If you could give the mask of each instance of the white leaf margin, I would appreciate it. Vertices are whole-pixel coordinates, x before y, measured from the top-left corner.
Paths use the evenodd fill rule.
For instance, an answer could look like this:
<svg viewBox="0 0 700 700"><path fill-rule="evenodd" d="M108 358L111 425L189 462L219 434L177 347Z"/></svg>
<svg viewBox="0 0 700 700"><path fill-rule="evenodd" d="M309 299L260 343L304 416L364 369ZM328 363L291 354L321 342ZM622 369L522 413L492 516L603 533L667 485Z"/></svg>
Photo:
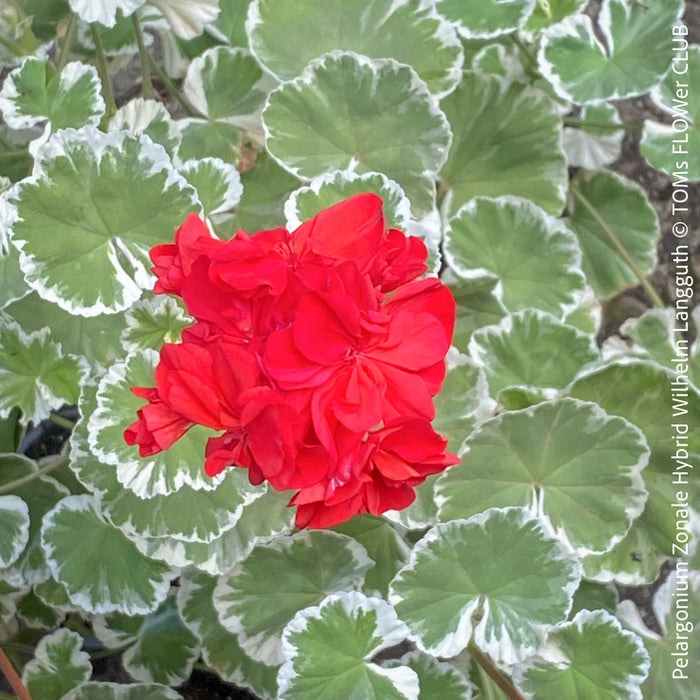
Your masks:
<svg viewBox="0 0 700 700"><path fill-rule="evenodd" d="M166 686L158 684L140 683L125 684L108 682L91 682L83 684L67 694L60 700L84 700L84 691L99 689L101 699L106 700L147 700L183 700L182 696L174 690ZM91 694L89 698L94 698L95 694ZM142 694L136 695L140 689ZM154 690L158 695L154 695Z"/></svg>
<svg viewBox="0 0 700 700"><path fill-rule="evenodd" d="M282 637L282 653L284 661L278 673L278 682L279 696L283 700L292 686L293 681L298 675L294 667L294 660L298 654L298 650L290 640L291 635L302 633L307 627L310 620L322 618L325 607L339 603L347 614L352 617L359 611L376 613L376 628L375 635L383 640L365 656L365 661L372 671L389 679L406 700L419 700L419 680L416 672L406 666L394 668L383 668L369 661L379 652L405 640L409 633L408 627L398 617L392 606L381 598L369 598L357 591L330 594L319 605L306 608L298 612L285 628Z"/></svg>
<svg viewBox="0 0 700 700"><path fill-rule="evenodd" d="M218 579L213 595L214 606L218 613L220 622L224 628L237 635L240 646L253 660L272 666L283 663L282 639L264 631L249 637L240 615L230 609L226 596L237 591L231 583L243 570L248 557L240 561L227 573ZM305 541L311 546L309 542L315 533L323 533L324 537L337 540L338 547L344 547L350 554L354 562L352 569L354 573L353 577L342 581L343 585L354 587L363 583L367 570L374 566L374 562L369 556L366 549L360 542L349 536L327 530L303 530L291 535L283 535L257 545L250 550L249 555L258 547L282 553L287 552L298 541Z"/></svg>
<svg viewBox="0 0 700 700"><path fill-rule="evenodd" d="M137 97L119 108L110 121L108 127L109 131L128 131L135 136L142 136L151 124L160 120L168 126L168 135L172 138L176 138L176 129L173 121L164 104L151 99L145 99L141 97Z"/></svg>
<svg viewBox="0 0 700 700"><path fill-rule="evenodd" d="M486 635L489 618L488 600L481 594L459 610L459 621L454 632L447 633L437 645L429 646L424 644L419 633L409 629L408 637L422 651L434 657L450 658L462 652L471 640L488 655L505 663L512 664L533 654L537 648L518 647L510 640ZM434 556L428 545L450 535L450 531L469 525L484 528L490 519L498 517L505 518L512 512L516 514L519 527L533 523L544 541L553 543L557 551L551 560L570 563L572 569L570 579L563 590L570 602L564 613L567 617L573 605L573 596L580 583L582 572L580 561L573 551L551 535L543 521L522 507L490 508L467 519L461 519L435 524L412 549L408 562L397 574L394 581L398 579L403 571L414 568L419 558L425 554L429 558ZM393 588L393 581L389 593L389 601L394 608L405 599ZM483 601L483 616L476 626L472 626L472 615ZM546 625L532 625L542 639L553 625Z"/></svg>
<svg viewBox="0 0 700 700"><path fill-rule="evenodd" d="M166 598L170 589L170 582L174 572L165 570L159 581L151 578L151 586L153 597L153 603L149 605L132 604L128 609L108 602L99 602L95 605L85 592L72 593L66 589L69 599L82 609L91 613L99 613L121 612L130 616L142 614L147 614L158 607ZM89 494L67 496L59 501L43 518L41 532L41 545L45 552L47 561L52 575L55 580L61 582L59 573L60 567L54 557L54 547L45 540L44 533L52 527L55 517L62 511L67 509L73 512L86 512L91 513L107 527L113 527L101 516L96 498Z"/></svg>
<svg viewBox="0 0 700 700"><path fill-rule="evenodd" d="M201 211L201 205L194 190L173 166L165 149L144 134L137 139L127 131L116 131L104 133L95 127L88 126L78 129L58 130L39 148L31 175L12 188L14 197L9 203L6 222L12 232L11 241L20 252L20 265L28 285L44 299L54 303L73 315L89 317L105 314L114 314L125 310L140 298L144 289L151 289L155 280L151 272L124 247L120 248L122 254L128 258L136 271L133 279L123 270L112 246L109 259L115 271L115 280L122 286L124 301L109 307L99 300L88 306L74 303L57 292L55 288L44 284L41 275L41 265L37 265L23 250L27 241L19 238L11 229L20 219L17 206L21 202L23 186L50 183L43 163L64 155L69 157L70 147L89 143L95 160L100 161L109 150L120 151L126 138L140 141L139 159L145 166L141 172L149 177L166 171L167 175L163 190L175 185L191 193L193 211Z"/></svg>
<svg viewBox="0 0 700 700"><path fill-rule="evenodd" d="M190 159L185 162L177 169L196 191L196 186L187 178L191 173L206 165L219 174L220 180L226 188L223 198L213 210L206 212L207 216L227 212L237 206L243 194L243 187L239 173L234 165L216 157L207 157L199 159ZM206 198L200 196L200 201Z"/></svg>
<svg viewBox="0 0 700 700"><path fill-rule="evenodd" d="M169 24L176 36L184 40L191 40L202 34L206 25L216 20L220 12L220 0L146 0L149 4L158 8Z"/></svg>
<svg viewBox="0 0 700 700"><path fill-rule="evenodd" d="M514 26L501 27L492 31L470 29L460 21L455 21L454 23L460 35L465 39L469 40L476 39L478 40L491 39L520 30L523 28L535 8L537 0L524 0L522 4L524 8L522 15L519 19L518 23ZM514 0L484 0L492 4L512 4ZM436 0L436 4L438 12L440 11L440 0Z"/></svg>
<svg viewBox="0 0 700 700"><path fill-rule="evenodd" d="M30 524L28 504L19 496L9 494L0 496L0 512L8 513L17 520L17 525L13 529L14 531L11 542L5 544L10 546L10 553L7 559L0 559L0 568L4 568L12 565L22 552L28 543L29 539L29 528Z"/></svg>
<svg viewBox="0 0 700 700"><path fill-rule="evenodd" d="M644 658L639 675L630 675L628 684L625 688L625 700L643 700L640 686L647 677L650 669L650 662L649 655L640 637L633 632L623 629L620 621L606 610L598 610L592 611L583 609L572 620L555 626L550 632L546 643L530 658L515 666L512 673L513 682L527 700L536 700L533 694L523 690L523 683L527 672L539 662L545 662L561 668L568 668L570 660L550 637L560 630L572 627L576 627L579 632L583 632L588 623L609 625L621 636L636 646L638 652Z"/></svg>

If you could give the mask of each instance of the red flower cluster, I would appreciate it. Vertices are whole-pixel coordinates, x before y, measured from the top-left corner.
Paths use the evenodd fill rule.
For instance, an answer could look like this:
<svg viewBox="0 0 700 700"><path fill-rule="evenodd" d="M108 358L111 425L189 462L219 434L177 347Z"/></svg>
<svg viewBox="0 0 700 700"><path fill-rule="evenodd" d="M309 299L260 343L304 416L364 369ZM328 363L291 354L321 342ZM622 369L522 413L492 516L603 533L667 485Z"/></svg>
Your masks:
<svg viewBox="0 0 700 700"><path fill-rule="evenodd" d="M414 486L458 460L445 452L446 442L430 427L434 412L432 398L441 387L455 316L455 303L449 291L437 278L415 279L425 273L427 252L422 240L385 227L380 197L365 193L328 208L290 233L282 227L249 235L240 231L229 241L215 240L197 215L191 215L177 232L174 245L159 245L150 252L158 280L154 292L180 295L197 323L184 331L182 343L164 345L155 374L156 388L135 388L134 393L150 402L138 412L138 420L125 431L126 442L139 445L141 457L167 449L195 423L224 432L207 443L205 470L210 477L233 465L248 468L251 483L269 482L276 490L297 490L289 505L297 505L296 526L326 527L343 522L355 514L405 508L415 499Z"/></svg>

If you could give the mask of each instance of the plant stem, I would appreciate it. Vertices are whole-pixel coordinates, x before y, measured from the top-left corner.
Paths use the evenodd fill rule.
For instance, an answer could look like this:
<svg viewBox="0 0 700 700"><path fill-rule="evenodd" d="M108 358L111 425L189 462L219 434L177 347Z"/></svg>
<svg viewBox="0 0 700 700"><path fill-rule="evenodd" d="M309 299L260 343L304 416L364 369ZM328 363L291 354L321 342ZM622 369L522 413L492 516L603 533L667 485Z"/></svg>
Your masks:
<svg viewBox="0 0 700 700"><path fill-rule="evenodd" d="M17 651L34 655L35 651L35 647L32 645L14 641L9 641L7 642L3 642L1 646L4 648L11 649Z"/></svg>
<svg viewBox="0 0 700 700"><path fill-rule="evenodd" d="M11 50L16 56L22 56L26 54L25 48L18 43L5 37L0 34L0 44Z"/></svg>
<svg viewBox="0 0 700 700"><path fill-rule="evenodd" d="M167 90L181 105L190 117L194 117L198 115L197 112L181 94L172 81L157 63L151 54L148 55L151 65L165 86Z"/></svg>
<svg viewBox="0 0 700 700"><path fill-rule="evenodd" d="M89 655L91 660L95 660L115 655L120 654L132 646L135 642L132 641L120 647L112 648L107 648L97 651L93 652Z"/></svg>
<svg viewBox="0 0 700 700"><path fill-rule="evenodd" d="M132 13L132 19L133 29L137 42L142 74L142 95L144 99L151 99L151 88L150 65L149 54L146 48L143 33L138 18L137 13Z"/></svg>
<svg viewBox="0 0 700 700"><path fill-rule="evenodd" d="M641 272L628 252L617 237L615 233L606 221L598 212L590 201L577 189L575 185L571 185L571 193L581 202L601 228L627 265L638 279L650 298L654 306L661 308L665 306L659 295L647 279Z"/></svg>
<svg viewBox="0 0 700 700"><path fill-rule="evenodd" d="M4 674L13 690L19 699L20 700L32 700L30 695L17 672L2 648L0 648L0 669Z"/></svg>
<svg viewBox="0 0 700 700"><path fill-rule="evenodd" d="M78 26L78 15L72 12L63 42L58 62L56 68L57 72L60 73L68 62L70 51L74 42Z"/></svg>
<svg viewBox="0 0 700 700"><path fill-rule="evenodd" d="M468 645L467 649L472 657L477 663L491 678L510 700L525 700L525 699L506 676L497 667L488 656L479 649L472 640Z"/></svg>
<svg viewBox="0 0 700 700"><path fill-rule="evenodd" d="M72 430L75 426L74 422L56 413L52 412L49 416L49 420L55 424L59 426L68 430Z"/></svg>
<svg viewBox="0 0 700 700"><path fill-rule="evenodd" d="M0 159L14 158L22 155L26 155L28 152L26 148L20 149L14 149L6 151L0 152Z"/></svg>
<svg viewBox="0 0 700 700"><path fill-rule="evenodd" d="M18 487L30 482L37 478L54 470L68 463L68 457L60 457L50 462L33 472L23 477L14 480L0 486L0 494L11 492Z"/></svg>
<svg viewBox="0 0 700 700"><path fill-rule="evenodd" d="M116 104L109 77L107 62L99 31L94 23L90 25L92 38L95 44L96 50L97 65L102 84L106 107L107 109L105 117L109 118L115 114L117 110Z"/></svg>
<svg viewBox="0 0 700 700"><path fill-rule="evenodd" d="M574 117L564 117L563 122L564 126L586 127L604 129L612 131L620 130L631 131L642 131L644 127L640 124L620 123L607 123L591 121Z"/></svg>

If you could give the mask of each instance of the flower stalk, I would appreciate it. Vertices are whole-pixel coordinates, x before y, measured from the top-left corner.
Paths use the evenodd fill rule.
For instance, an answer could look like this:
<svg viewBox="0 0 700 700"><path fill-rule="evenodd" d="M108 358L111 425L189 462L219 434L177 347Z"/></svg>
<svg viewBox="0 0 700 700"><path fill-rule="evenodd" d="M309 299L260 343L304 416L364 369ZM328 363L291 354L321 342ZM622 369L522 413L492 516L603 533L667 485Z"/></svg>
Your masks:
<svg viewBox="0 0 700 700"><path fill-rule="evenodd" d="M17 488L36 479L43 475L47 474L56 469L67 464L69 460L67 456L62 456L44 465L40 468L23 477L14 480L0 486L0 495L13 492Z"/></svg>
<svg viewBox="0 0 700 700"><path fill-rule="evenodd" d="M488 675L510 700L525 700L525 699L503 672L499 669L487 655L479 649L472 640L466 648L474 660Z"/></svg>
<svg viewBox="0 0 700 700"><path fill-rule="evenodd" d="M140 61L142 74L142 95L144 99L150 99L152 90L150 71L150 66L149 53L146 48L144 37L136 12L132 16L132 21L134 33L137 42Z"/></svg>
<svg viewBox="0 0 700 700"><path fill-rule="evenodd" d="M19 700L33 700L17 672L4 651L0 646L0 670L2 671Z"/></svg>

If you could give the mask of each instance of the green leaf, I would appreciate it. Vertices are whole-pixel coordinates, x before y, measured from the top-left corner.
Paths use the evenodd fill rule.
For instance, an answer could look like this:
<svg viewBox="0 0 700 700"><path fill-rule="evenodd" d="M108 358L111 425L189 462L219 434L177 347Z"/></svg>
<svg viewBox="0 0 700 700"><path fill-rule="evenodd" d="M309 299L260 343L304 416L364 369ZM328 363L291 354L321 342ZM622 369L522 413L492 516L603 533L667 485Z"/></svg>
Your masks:
<svg viewBox="0 0 700 700"><path fill-rule="evenodd" d="M462 651L471 639L497 662L513 663L530 655L539 647L542 633L567 617L580 577L579 563L571 551L547 533L543 523L520 508L487 510L467 520L456 520L434 526L413 549L409 563L393 581L389 598L421 649L434 656L451 657Z"/></svg>
<svg viewBox="0 0 700 700"><path fill-rule="evenodd" d="M81 62L69 62L61 72L49 77L51 70L44 59L30 56L7 76L0 91L0 109L7 124L14 129L25 129L49 120L49 133L71 127L77 128L88 125L97 126L104 112L105 105L101 92L100 81L95 67Z"/></svg>
<svg viewBox="0 0 700 700"><path fill-rule="evenodd" d="M599 353L592 337L575 328L564 324L551 315L531 308L505 317L497 326L488 326L474 332L469 345L470 354L478 364L484 368L492 397L497 398L502 390L512 387L535 387L553 392L567 386L584 366L598 361ZM568 349L563 356L559 350L562 346Z"/></svg>
<svg viewBox="0 0 700 700"><path fill-rule="evenodd" d="M0 254L0 279L2 279L2 285L0 288L0 309L4 309L9 305L18 300L23 298L31 291L26 282L19 263L19 251L13 246L10 247L6 254Z"/></svg>
<svg viewBox="0 0 700 700"><path fill-rule="evenodd" d="M407 562L410 549L405 541L397 531L387 520L369 515L355 517L334 529L336 531L349 536L358 541L366 550L370 558L375 565L366 572L363 589L367 594L374 595L378 594L383 597L387 595L389 584L401 567Z"/></svg>
<svg viewBox="0 0 700 700"><path fill-rule="evenodd" d="M700 46L690 45L687 54L687 63L683 60L685 54L675 51L673 65L686 72L680 75L673 70L669 71L659 86L652 91L653 100L674 122L670 124L649 120L645 121L640 148L642 155L651 167L671 175L675 171L680 172L691 181L700 181L700 94L689 76L696 76L700 71ZM684 161L688 164L685 168L679 168L677 164Z"/></svg>
<svg viewBox="0 0 700 700"><path fill-rule="evenodd" d="M659 232L659 223L655 212L641 187L612 172L581 172L572 180L567 223L577 235L583 251L583 268L589 282L600 297L605 298L612 296L628 286L639 283L635 269L642 275L649 275L656 262L655 248ZM634 216L629 216L629 212L634 212Z"/></svg>
<svg viewBox="0 0 700 700"><path fill-rule="evenodd" d="M177 150L177 158L182 162L205 157L216 157L235 165L239 163L240 155L239 150L243 141L243 133L238 126L221 121L211 121L199 119L181 119L176 122L180 143Z"/></svg>
<svg viewBox="0 0 700 700"><path fill-rule="evenodd" d="M39 598L35 591L30 591L19 600L17 604L17 616L23 625L31 629L36 629L41 630L45 628L53 629L58 627L66 617L64 612L47 605Z"/></svg>
<svg viewBox="0 0 700 700"><path fill-rule="evenodd" d="M357 172L378 171L396 181L404 190L415 208L425 211L432 209L434 194L434 177L444 161L446 149L450 142L450 130L445 118L424 84L410 67L388 60L376 64L359 55L334 51L310 63L299 78L284 83L270 94L263 115L268 151L286 168L300 177L310 178L330 171L346 169ZM401 104L401 118L397 116L396 107Z"/></svg>
<svg viewBox="0 0 700 700"><path fill-rule="evenodd" d="M120 344L126 352L133 353L145 349L160 350L165 343L175 343L180 342L183 329L192 325L193 320L179 302L173 297L162 295L142 299L127 310L124 315L126 325L120 336Z"/></svg>
<svg viewBox="0 0 700 700"><path fill-rule="evenodd" d="M153 612L143 619L134 643L122 654L122 661L125 669L136 681L161 683L165 685L177 685L185 681L190 675L195 661L199 655L199 644L180 616L173 597L169 597Z"/></svg>
<svg viewBox="0 0 700 700"><path fill-rule="evenodd" d="M592 581L582 580L575 594L572 609L570 615L570 620L582 610L605 610L614 615L619 598L617 589L611 584L600 584Z"/></svg>
<svg viewBox="0 0 700 700"><path fill-rule="evenodd" d="M300 186L300 181L281 166L264 151L257 155L254 167L242 173L243 194L234 217L230 222L229 230L232 235L239 227L250 233L279 226L284 219L283 205L288 196Z"/></svg>
<svg viewBox="0 0 700 700"><path fill-rule="evenodd" d="M437 9L443 16L455 23L461 36L467 39L487 39L514 32L522 27L532 12L535 6L535 0L436 0Z"/></svg>
<svg viewBox="0 0 700 700"><path fill-rule="evenodd" d="M266 95L262 69L246 49L218 46L206 51L191 62L183 86L183 92L193 107L210 121L221 121L247 129L258 127L259 113Z"/></svg>
<svg viewBox="0 0 700 700"><path fill-rule="evenodd" d="M42 542L53 576L65 586L71 601L90 612L100 613L118 611L128 614L145 614L155 609L166 596L170 585L170 569L164 564L148 559L139 553L135 546L120 531L106 523L100 515L91 496L67 496L44 518L41 535ZM81 533L81 537L76 539L76 533ZM109 558L103 555L109 551Z"/></svg>
<svg viewBox="0 0 700 700"><path fill-rule="evenodd" d="M247 35L245 29L245 24L248 10L251 0L229 0L220 4L220 12L216 20L207 26L206 31L219 40L234 46L247 47L248 43Z"/></svg>
<svg viewBox="0 0 700 700"><path fill-rule="evenodd" d="M25 548L29 540L29 531L30 523L28 506L19 496L11 495L1 495L0 500L0 568L4 568L14 563Z"/></svg>
<svg viewBox="0 0 700 700"><path fill-rule="evenodd" d="M483 370L467 358L460 358L460 364L448 370L442 387L434 400L436 414L433 423L434 429L448 440L448 450L456 452L478 423L490 416L492 407L488 394L488 388Z"/></svg>
<svg viewBox="0 0 700 700"><path fill-rule="evenodd" d="M418 700L419 687L417 674L406 666L387 668L368 661L379 652L396 644L404 639L408 631L389 604L379 598L368 598L355 591L329 595L317 606L300 610L284 630L283 643L284 662L278 676L280 696L286 700L330 700L334 698L362 697L367 700Z"/></svg>
<svg viewBox="0 0 700 700"><path fill-rule="evenodd" d="M454 666L449 663L439 661L433 657L418 651L413 651L396 660L389 661L390 667L407 666L416 672L418 676L420 688L418 700L471 700L472 694L472 686L466 678Z"/></svg>
<svg viewBox="0 0 700 700"><path fill-rule="evenodd" d="M562 400L543 403L521 411L508 411L482 424L467 440L461 452L462 462L446 471L438 481L436 488L440 520L445 521L471 516L491 507L524 506L545 520L551 533L580 554L607 551L624 537L636 517L642 512L646 498L641 471L648 461L649 451L642 432L623 418L608 415L596 404L569 399Z"/></svg>
<svg viewBox="0 0 700 700"><path fill-rule="evenodd" d="M576 128L565 127L563 131L563 144L569 165L573 167L581 167L591 169L601 168L611 163L620 156L623 137L625 132L615 107L606 103L595 105L589 105L582 108L578 116L581 122Z"/></svg>
<svg viewBox="0 0 700 700"><path fill-rule="evenodd" d="M201 642L201 651L204 662L226 681L248 688L265 700L277 700L277 667L266 665L249 658L241 648L235 635L221 625L218 613L214 606L212 597L217 580L198 571L188 570L180 578L180 587L177 594L177 601L182 617Z"/></svg>
<svg viewBox="0 0 700 700"><path fill-rule="evenodd" d="M449 287L456 301L456 321L453 342L454 346L463 351L466 349L471 336L475 330L484 326L496 324L508 313L501 302L497 298L494 292L499 280L491 276L478 277L473 279L458 279L449 266L445 271L443 280Z"/></svg>
<svg viewBox="0 0 700 700"><path fill-rule="evenodd" d="M28 283L44 297L74 314L91 316L123 310L139 298L143 289L152 287L151 262L147 254L153 245L171 241L173 233L189 212L198 207L193 189L174 171L163 148L142 136L140 141L124 132L102 133L91 126L78 130L66 130L52 136L39 153L32 176L18 185L16 198L10 201L14 206L13 241L22 252L20 262Z"/></svg>
<svg viewBox="0 0 700 700"><path fill-rule="evenodd" d="M432 4L413 0L368 0L362 3L349 3L342 0L297 0L293 5L272 0L255 0L251 5L246 25L253 53L263 66L283 81L299 76L310 61L333 50L355 52L373 59L392 59L412 67L433 93L440 95L448 94L459 82L463 56L461 46L454 28L434 11Z"/></svg>
<svg viewBox="0 0 700 700"><path fill-rule="evenodd" d="M126 362L113 364L100 381L97 396L97 408L90 417L88 425L90 449L102 462L115 466L118 481L142 498L174 493L185 485L195 490L213 490L221 482L221 477L209 478L204 473L203 466L206 442L214 431L200 426L194 426L169 449L149 457L140 458L137 445L131 446L126 443L123 436L124 430L137 419L137 411L145 403L131 392L131 387L146 387L154 385L153 371L158 361L158 354L151 350L146 350L129 357Z"/></svg>
<svg viewBox="0 0 700 700"><path fill-rule="evenodd" d="M451 215L472 198L479 196L496 197L509 193L528 199L551 215L559 215L564 206L567 181L566 163L561 143L561 120L555 103L542 92L534 88L506 81L498 77L465 72L461 86L440 103L455 134L447 161L439 175L447 192L447 211Z"/></svg>
<svg viewBox="0 0 700 700"><path fill-rule="evenodd" d="M628 3L624 0L603 0L598 20L600 34L597 35L590 18L583 14L575 14L543 31L543 39L538 57L539 70L561 97L579 104L624 98L644 93L657 84L669 68L673 54L671 28L680 21L683 5L680 0L648 4L640 2ZM604 37L605 46L597 37Z"/></svg>
<svg viewBox="0 0 700 700"><path fill-rule="evenodd" d="M38 422L47 417L52 409L60 408L65 403L71 404L76 403L87 367L83 359L72 355L62 355L61 346L49 340L47 328L35 333L25 333L16 323L0 321L0 417L7 417L15 405L21 409L24 421Z"/></svg>
<svg viewBox="0 0 700 700"><path fill-rule="evenodd" d="M424 530L434 525L437 521L437 507L434 501L434 488L438 475L429 475L425 482L415 487L416 499L408 507L401 510L389 510L383 514L389 521L409 530Z"/></svg>
<svg viewBox="0 0 700 700"><path fill-rule="evenodd" d="M226 212L234 208L240 200L243 190L240 180L240 175L233 165L225 162L219 158L203 158L187 161L178 169L185 178L196 190L205 216Z"/></svg>
<svg viewBox="0 0 700 700"><path fill-rule="evenodd" d="M692 604L700 591L700 576L697 571L690 571L680 561L655 594L652 603L653 612L660 626L662 635L647 628L632 600L624 600L618 607L617 614L624 624L642 637L650 659L649 675L641 687L643 700L695 700L700 683L700 671L690 656L700 643L700 619ZM688 621L675 617L681 610L685 611L690 606ZM674 677L674 669L677 674L682 674L685 678Z"/></svg>
<svg viewBox="0 0 700 700"><path fill-rule="evenodd" d="M303 222L309 220L321 211L357 194L371 192L381 197L386 228L395 228L405 231L410 219L410 203L402 189L398 184L380 173L365 173L361 175L345 171L335 171L313 179L308 185L300 188L291 193L284 206L284 212L289 230L295 229Z"/></svg>
<svg viewBox="0 0 700 700"><path fill-rule="evenodd" d="M4 485L29 476L33 478L13 488L10 493L22 499L28 506L30 519L29 542L24 550L12 566L2 572L2 579L17 587L40 583L50 578L50 573L40 541L40 531L44 515L64 496L68 494L68 490L48 475L33 477L38 468L33 461L19 454L1 454L0 459L0 485Z"/></svg>
<svg viewBox="0 0 700 700"><path fill-rule="evenodd" d="M514 669L514 683L529 697L536 697L540 700L560 700L573 694L591 700L618 700L623 697L632 700L642 700L640 685L647 676L649 667L649 657L639 637L622 629L619 622L607 612L583 610L573 620L559 626L548 635L547 642L539 654Z"/></svg>
<svg viewBox="0 0 700 700"><path fill-rule="evenodd" d="M565 18L571 15L581 12L587 4L587 0L544 0L536 3L534 11L530 16L525 25L525 30L531 32L538 31L546 27L560 22Z"/></svg>
<svg viewBox="0 0 700 700"><path fill-rule="evenodd" d="M110 121L109 126L110 131L126 130L137 137L143 134L147 135L153 142L162 145L171 156L180 141L175 134L175 125L163 103L141 98L136 98L119 108ZM128 22L130 32L133 36L133 24Z"/></svg>
<svg viewBox="0 0 700 700"><path fill-rule="evenodd" d="M692 426L700 423L700 394L692 385L676 384L678 391L673 393L675 374L653 363L632 360L597 369L579 378L571 387L569 393L573 397L598 403L607 413L622 416L641 429L651 450L649 464L642 474L649 495L645 509L628 536L608 554L584 560L587 577L602 581L615 580L629 585L654 581L663 554L672 555L677 526L675 512L668 504L675 503L677 490L688 491L691 502L700 496L700 485L697 478L687 466L700 461L700 433L689 428L685 436L672 426ZM685 459L679 446L689 454Z"/></svg>
<svg viewBox="0 0 700 700"><path fill-rule="evenodd" d="M284 627L299 609L319 603L327 593L352 589L360 586L373 563L362 546L350 537L329 531L303 531L291 536L278 537L268 544L260 544L226 576L220 579L214 594L214 604L219 614L222 625L238 635L240 645L249 656L268 665L275 665L281 663L281 634ZM278 574L284 570L284 577Z"/></svg>
<svg viewBox="0 0 700 700"><path fill-rule="evenodd" d="M63 627L41 638L35 650L35 658L27 663L22 672L22 680L31 695L42 700L59 700L72 689L89 680L92 670L89 655L81 650L83 638L78 634Z"/></svg>
<svg viewBox="0 0 700 700"><path fill-rule="evenodd" d="M154 684L123 684L104 682L90 682L82 685L64 696L61 700L183 700L181 695L166 686Z"/></svg>
<svg viewBox="0 0 700 700"><path fill-rule="evenodd" d="M551 217L527 200L506 196L497 199L477 198L465 205L449 221L445 236L445 251L447 262L459 276L469 279L487 274L497 278L499 299L508 310L515 312L531 306L560 316L567 308L572 308L583 292L585 281L580 269L581 253L575 236L558 220ZM547 284L542 284L542 279L547 279Z"/></svg>
<svg viewBox="0 0 700 700"><path fill-rule="evenodd" d="M120 337L125 322L123 314L115 314L87 317L74 315L55 304L43 299L36 292L32 292L9 305L5 310L27 331L34 331L46 333L49 340L60 345L64 352L84 356L92 366L107 365L115 361L122 353Z"/></svg>

